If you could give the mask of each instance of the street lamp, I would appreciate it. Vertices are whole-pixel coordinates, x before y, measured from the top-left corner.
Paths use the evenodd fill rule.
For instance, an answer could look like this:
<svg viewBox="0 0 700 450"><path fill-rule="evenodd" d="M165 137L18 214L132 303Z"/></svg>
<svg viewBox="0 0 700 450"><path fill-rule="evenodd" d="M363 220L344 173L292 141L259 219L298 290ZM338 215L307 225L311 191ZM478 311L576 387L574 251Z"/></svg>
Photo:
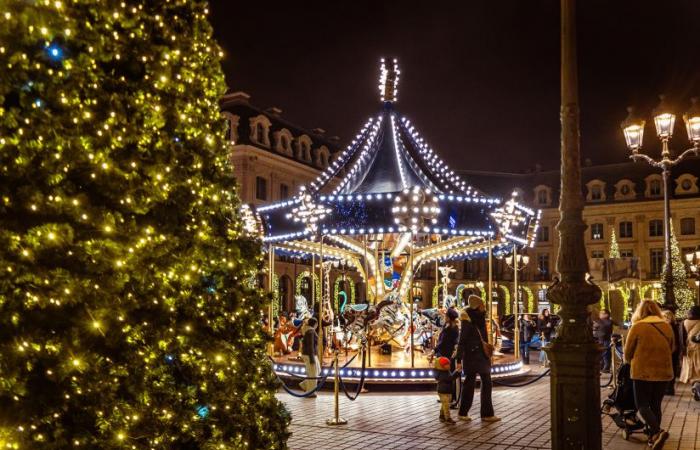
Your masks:
<svg viewBox="0 0 700 450"><path fill-rule="evenodd" d="M697 289L697 293L696 304L700 304L700 250L696 250L698 251L687 253L685 256L687 262L688 262L690 270L693 275L696 279L695 282Z"/></svg>
<svg viewBox="0 0 700 450"><path fill-rule="evenodd" d="M520 297L519 293L518 276L518 272L524 269L529 262L529 255L519 255L517 252L517 246L513 245L513 251L512 255L505 256L504 259L506 265L512 269L514 273L514 291L515 295L514 310L514 354L516 359L520 358L520 336L518 319L519 309L519 301Z"/></svg>
<svg viewBox="0 0 700 450"><path fill-rule="evenodd" d="M626 143L631 152L630 158L635 161L642 160L653 166L662 169L664 201L664 222L665 270L663 276L665 291L664 307L675 311L677 307L673 286L670 238L670 202L668 185L671 168L691 154L698 155L700 150L700 108L697 103L697 98L693 98L691 107L683 117L686 127L689 140L693 146L683 152L676 158L672 157L669 147L669 142L673 135L675 120L676 116L667 103L664 96L660 96L660 103L653 111L656 134L662 143L661 158L656 160L645 154L638 152L642 147L645 122L642 118L636 116L632 107L628 108L629 115L621 124Z"/></svg>

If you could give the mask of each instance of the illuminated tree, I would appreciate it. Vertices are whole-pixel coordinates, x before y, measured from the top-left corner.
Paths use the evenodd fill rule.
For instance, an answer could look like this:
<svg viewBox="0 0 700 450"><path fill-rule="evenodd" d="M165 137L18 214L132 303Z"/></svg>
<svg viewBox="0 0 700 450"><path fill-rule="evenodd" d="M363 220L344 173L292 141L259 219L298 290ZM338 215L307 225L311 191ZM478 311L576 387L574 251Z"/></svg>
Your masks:
<svg viewBox="0 0 700 450"><path fill-rule="evenodd" d="M671 248L672 280L675 297L678 308L677 313L679 317L684 317L687 313L694 303L694 296L693 291L689 288L687 280L686 266L682 258L676 236L672 224L671 226ZM662 298L665 298L665 283L662 283ZM662 274L666 272L666 263L663 264Z"/></svg>
<svg viewBox="0 0 700 450"><path fill-rule="evenodd" d="M120 2L111 0L4 0L0 5L0 274L0 447L31 449L284 449L289 416L274 397L276 383L265 359L265 339L258 324L264 299L260 292L243 282L256 274L261 263L260 243L244 237L218 109L218 99L224 91L219 49L212 39L205 1Z"/></svg>
<svg viewBox="0 0 700 450"><path fill-rule="evenodd" d="M608 257L611 258L620 258L620 256L619 247L614 228L612 230L611 236L611 240Z"/></svg>

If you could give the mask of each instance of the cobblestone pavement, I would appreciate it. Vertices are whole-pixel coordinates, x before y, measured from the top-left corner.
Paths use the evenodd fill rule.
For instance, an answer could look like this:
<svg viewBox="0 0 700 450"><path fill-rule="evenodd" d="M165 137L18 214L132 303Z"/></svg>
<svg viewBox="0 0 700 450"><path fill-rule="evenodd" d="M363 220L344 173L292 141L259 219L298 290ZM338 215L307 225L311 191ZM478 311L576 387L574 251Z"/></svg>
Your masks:
<svg viewBox="0 0 700 450"><path fill-rule="evenodd" d="M482 423L478 418L478 392L471 413L476 418L472 423L443 424L438 421L439 407L433 392L370 393L362 394L354 403L341 394L340 415L350 423L339 427L327 427L324 422L333 414L333 396L331 392L321 392L316 399L300 399L281 392L278 396L292 412L291 438L288 444L292 450L316 450L429 449L530 450L550 448L549 399L549 382L547 378L529 386L517 388L495 387L494 402L496 413L503 418L502 422L492 424ZM664 448L668 450L700 450L700 403L693 400L689 387L679 384L676 397L665 397L663 427L669 431L671 436ZM607 450L639 450L647 448L641 434L633 434L629 442L622 439L620 431L608 417L603 418L603 443ZM608 397L609 389L603 389L602 398Z"/></svg>

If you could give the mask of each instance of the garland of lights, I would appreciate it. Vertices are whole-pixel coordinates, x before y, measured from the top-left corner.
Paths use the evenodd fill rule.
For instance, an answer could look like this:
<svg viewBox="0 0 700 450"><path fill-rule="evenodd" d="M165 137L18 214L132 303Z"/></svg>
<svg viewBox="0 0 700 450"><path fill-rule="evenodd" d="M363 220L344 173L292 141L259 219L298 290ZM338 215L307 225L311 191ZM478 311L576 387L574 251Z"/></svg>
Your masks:
<svg viewBox="0 0 700 450"><path fill-rule="evenodd" d="M631 289L628 288L624 286L620 286L620 288L619 288L623 301L623 321L627 321L629 316L629 301L631 294Z"/></svg>
<svg viewBox="0 0 700 450"><path fill-rule="evenodd" d="M510 291L503 285L497 285L495 286L497 289L501 289L504 294L505 308L505 315L509 315L512 313L511 296Z"/></svg>
<svg viewBox="0 0 700 450"><path fill-rule="evenodd" d="M439 289L443 286L439 284L438 284L434 286L432 293L432 307L437 309L438 305L438 299Z"/></svg>
<svg viewBox="0 0 700 450"><path fill-rule="evenodd" d="M280 281L278 276L274 273L272 281L272 311L273 317L277 317L279 315L280 307L280 295L279 291Z"/></svg>
<svg viewBox="0 0 700 450"><path fill-rule="evenodd" d="M302 280L307 277L311 278L312 274L307 270L305 270L298 274L296 280L295 293L297 296L301 295ZM321 289L320 280L317 274L313 273L313 278L315 290L315 299L321 299ZM309 307L311 308L314 306L310 303ZM312 299L306 299L308 303Z"/></svg>
<svg viewBox="0 0 700 450"><path fill-rule="evenodd" d="M466 287L466 285L464 284L459 284L456 289L455 294L456 302L457 300L458 304L462 304L462 300L461 296L462 292Z"/></svg>
<svg viewBox="0 0 700 450"><path fill-rule="evenodd" d="M646 293L650 290L654 288L653 284L648 284L640 287L639 292L640 297L640 301L643 301L646 297ZM653 300L653 296L652 294L652 298Z"/></svg>
<svg viewBox="0 0 700 450"><path fill-rule="evenodd" d="M334 283L334 302L336 310L339 311L339 306L340 284L343 280L343 276L338 276ZM346 284L349 288L349 296L350 304L355 304L355 288L353 280L350 278L345 278Z"/></svg>
<svg viewBox="0 0 700 450"><path fill-rule="evenodd" d="M528 308L527 312L532 313L536 312L535 311L534 294L530 287L522 284L521 289L526 292L527 298L527 308Z"/></svg>

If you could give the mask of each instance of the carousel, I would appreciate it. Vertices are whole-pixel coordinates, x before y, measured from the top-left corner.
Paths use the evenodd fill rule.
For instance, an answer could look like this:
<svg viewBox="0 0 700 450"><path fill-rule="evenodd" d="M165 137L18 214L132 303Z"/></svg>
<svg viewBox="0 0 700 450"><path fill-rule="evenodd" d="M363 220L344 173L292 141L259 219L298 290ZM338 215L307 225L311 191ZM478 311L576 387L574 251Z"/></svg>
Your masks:
<svg viewBox="0 0 700 450"><path fill-rule="evenodd" d="M422 383L434 381L431 366L432 349L443 321L446 308L462 306L460 291L449 292L450 261L499 256L532 245L538 222L538 213L520 204L515 196L508 199L492 198L471 186L446 165L424 140L410 121L396 109L399 72L396 60L382 61L379 87L381 103L380 111L370 118L351 143L314 182L301 188L297 196L289 200L249 209L250 220L256 223L268 251L270 274L274 274L275 257L283 255L307 258L310 262L313 274L309 295L295 295L296 311L293 319L283 325L270 314L269 321L290 330L312 315L319 317L322 325L319 353L324 374L331 373L333 351L339 352L342 378L349 380L362 378L368 383ZM443 292L439 301L420 305L412 295L415 277L423 271L439 272ZM339 264L353 269L363 282L362 302L352 303L346 295L331 295ZM274 355L274 368L281 377L304 376L304 366L294 353L282 352ZM527 370L514 357L497 354L492 367L494 378L521 375ZM492 320L491 291L492 282L488 282L485 289L488 316ZM362 349L363 358L350 359ZM287 331L277 329L278 336ZM489 339L496 339L491 331Z"/></svg>

